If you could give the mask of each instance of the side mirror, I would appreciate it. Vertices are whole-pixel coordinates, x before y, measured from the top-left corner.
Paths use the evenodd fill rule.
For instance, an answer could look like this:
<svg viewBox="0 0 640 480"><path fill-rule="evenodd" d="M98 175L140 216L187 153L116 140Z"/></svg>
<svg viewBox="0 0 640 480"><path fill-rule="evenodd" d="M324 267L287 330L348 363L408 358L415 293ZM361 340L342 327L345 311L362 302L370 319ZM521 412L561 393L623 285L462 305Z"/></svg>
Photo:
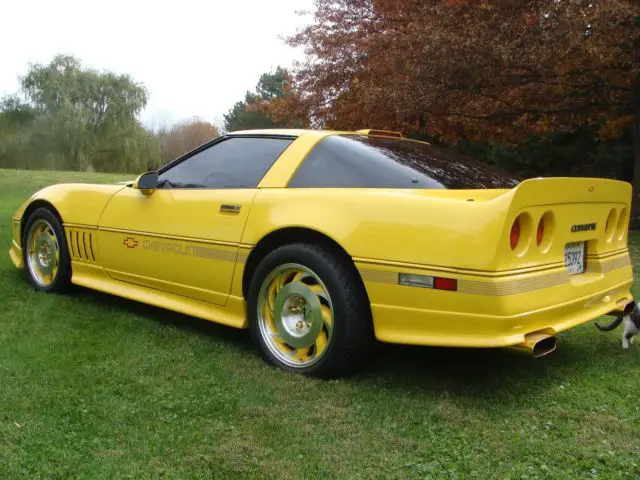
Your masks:
<svg viewBox="0 0 640 480"><path fill-rule="evenodd" d="M159 174L156 170L152 172L147 172L139 176L133 184L132 188L140 190L143 194L147 195L151 195L157 187Z"/></svg>

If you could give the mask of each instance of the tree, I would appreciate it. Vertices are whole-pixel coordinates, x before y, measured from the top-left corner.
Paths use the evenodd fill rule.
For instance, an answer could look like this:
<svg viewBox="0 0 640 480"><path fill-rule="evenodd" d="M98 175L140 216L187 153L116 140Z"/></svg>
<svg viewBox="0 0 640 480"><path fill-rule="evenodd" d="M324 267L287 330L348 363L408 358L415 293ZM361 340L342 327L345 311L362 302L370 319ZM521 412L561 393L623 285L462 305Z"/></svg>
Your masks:
<svg viewBox="0 0 640 480"><path fill-rule="evenodd" d="M293 127L300 128L306 125L304 117L296 116L298 112L291 109L291 98L295 96L292 87L291 75L284 69L278 66L274 72L266 73L261 76L254 92L246 92L244 101L237 102L224 117L224 127L226 131L231 131L260 128L278 128Z"/></svg>
<svg viewBox="0 0 640 480"><path fill-rule="evenodd" d="M157 134L161 145L163 158L166 163L173 160L203 144L219 136L217 128L211 123L194 118L174 125L168 128L161 128Z"/></svg>
<svg viewBox="0 0 640 480"><path fill-rule="evenodd" d="M515 145L528 138L590 130L603 141L630 138L633 128L636 133L636 163L640 163L640 3L634 0L435 0L426 2L419 0L316 0L315 22L288 40L292 45L305 47L307 59L296 74L296 84L311 116L318 125L342 128L368 127L398 129L417 136L434 136L447 142L475 140ZM638 165L636 187L640 188L640 169Z"/></svg>
<svg viewBox="0 0 640 480"><path fill-rule="evenodd" d="M1 106L2 116L20 131L21 140L12 155L13 159L30 159L30 164L19 163L15 166L67 169L93 169L103 171L136 171L150 163L157 163L159 152L158 146L153 144L153 139L136 118L148 101L148 93L144 87L127 76L85 68L75 57L58 55L47 65L32 65L26 75L20 79L23 102L16 96L5 99Z"/></svg>
<svg viewBox="0 0 640 480"><path fill-rule="evenodd" d="M30 106L23 102L16 96L9 96L0 100L0 166L10 167L15 165L15 153L24 149L25 137L24 132L30 128L36 116L34 109Z"/></svg>

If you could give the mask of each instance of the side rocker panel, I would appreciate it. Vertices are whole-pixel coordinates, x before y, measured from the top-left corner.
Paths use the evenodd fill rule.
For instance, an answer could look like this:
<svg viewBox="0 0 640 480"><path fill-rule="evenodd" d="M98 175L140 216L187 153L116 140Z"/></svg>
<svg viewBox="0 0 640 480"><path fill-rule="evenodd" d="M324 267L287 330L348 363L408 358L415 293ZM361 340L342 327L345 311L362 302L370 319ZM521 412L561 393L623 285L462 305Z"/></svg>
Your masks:
<svg viewBox="0 0 640 480"><path fill-rule="evenodd" d="M72 262L72 283L84 287L173 311L229 326L242 329L245 323L244 299L236 296L230 296L226 307L217 306L207 302L171 294L163 291L115 280L109 277L102 268L89 264L77 262Z"/></svg>

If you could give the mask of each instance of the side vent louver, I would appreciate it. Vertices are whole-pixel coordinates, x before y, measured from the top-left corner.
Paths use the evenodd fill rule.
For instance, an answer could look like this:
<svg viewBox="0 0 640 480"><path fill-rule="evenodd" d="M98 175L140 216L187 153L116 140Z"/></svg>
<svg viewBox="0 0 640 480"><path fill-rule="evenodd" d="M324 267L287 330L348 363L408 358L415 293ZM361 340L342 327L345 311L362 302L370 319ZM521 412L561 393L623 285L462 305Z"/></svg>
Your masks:
<svg viewBox="0 0 640 480"><path fill-rule="evenodd" d="M95 252L96 248L94 243L93 232L76 229L67 229L67 238L71 257L74 261L95 262L96 258Z"/></svg>

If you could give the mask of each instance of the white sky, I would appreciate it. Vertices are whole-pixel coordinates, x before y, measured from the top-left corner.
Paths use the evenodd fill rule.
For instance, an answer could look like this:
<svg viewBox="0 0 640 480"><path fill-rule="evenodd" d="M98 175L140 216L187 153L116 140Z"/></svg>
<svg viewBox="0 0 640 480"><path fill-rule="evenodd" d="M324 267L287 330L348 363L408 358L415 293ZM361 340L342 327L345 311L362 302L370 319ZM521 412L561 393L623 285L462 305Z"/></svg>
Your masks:
<svg viewBox="0 0 640 480"><path fill-rule="evenodd" d="M143 123L152 126L198 116L209 121L221 121L222 115L237 101L243 99L246 90L253 89L261 74L279 65L289 67L295 59L302 59L302 53L289 47L278 37L290 35L310 20L297 15L295 11L312 9L312 0L156 0L114 0L98 2L94 0L0 0L1 23L0 32L0 96L16 92L18 88L17 76L25 74L29 63L48 63L56 53L73 54L87 66L129 74L137 81L145 84L150 94L150 100L142 116Z"/></svg>

